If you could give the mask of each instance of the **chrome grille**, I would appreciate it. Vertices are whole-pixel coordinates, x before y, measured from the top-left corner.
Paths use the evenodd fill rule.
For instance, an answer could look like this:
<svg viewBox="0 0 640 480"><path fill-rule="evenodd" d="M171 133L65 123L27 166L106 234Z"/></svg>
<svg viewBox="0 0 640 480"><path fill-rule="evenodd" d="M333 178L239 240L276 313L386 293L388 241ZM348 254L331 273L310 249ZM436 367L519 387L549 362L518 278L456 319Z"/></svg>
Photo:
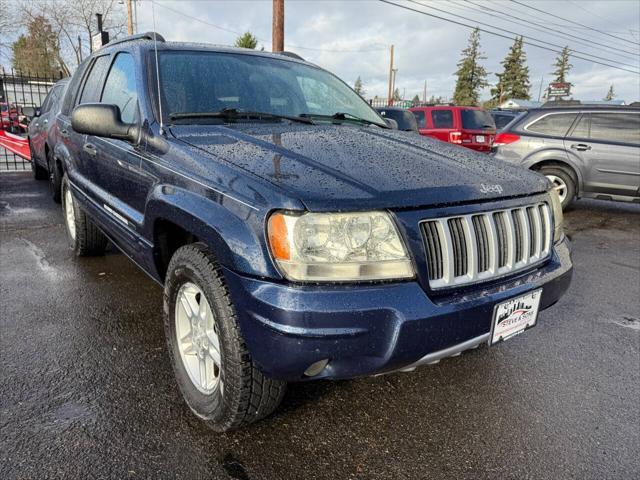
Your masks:
<svg viewBox="0 0 640 480"><path fill-rule="evenodd" d="M547 203L538 203L517 208L428 220L421 223L427 257L430 288L439 288L455 286L493 279L522 269L546 258L550 253L552 234L552 225L550 208Z"/></svg>

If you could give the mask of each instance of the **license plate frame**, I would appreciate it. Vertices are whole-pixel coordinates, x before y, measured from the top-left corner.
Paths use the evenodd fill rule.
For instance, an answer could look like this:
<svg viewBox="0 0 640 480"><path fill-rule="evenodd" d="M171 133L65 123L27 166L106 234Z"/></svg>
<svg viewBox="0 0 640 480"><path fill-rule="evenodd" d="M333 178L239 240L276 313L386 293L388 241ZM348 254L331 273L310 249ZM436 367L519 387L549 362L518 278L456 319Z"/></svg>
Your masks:
<svg viewBox="0 0 640 480"><path fill-rule="evenodd" d="M485 143L486 139L486 136L484 135L475 135L476 143Z"/></svg>
<svg viewBox="0 0 640 480"><path fill-rule="evenodd" d="M540 288L506 300L495 305L492 316L491 332L489 341L489 345L494 345L518 335L535 326L538 318L540 301L542 294L542 288Z"/></svg>

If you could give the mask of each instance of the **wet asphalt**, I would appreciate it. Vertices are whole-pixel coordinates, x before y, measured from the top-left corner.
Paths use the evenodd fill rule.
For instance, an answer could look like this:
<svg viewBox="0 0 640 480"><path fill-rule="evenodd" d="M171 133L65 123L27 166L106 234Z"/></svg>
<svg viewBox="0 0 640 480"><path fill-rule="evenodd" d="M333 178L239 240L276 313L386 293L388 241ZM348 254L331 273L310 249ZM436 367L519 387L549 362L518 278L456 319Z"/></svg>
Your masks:
<svg viewBox="0 0 640 480"><path fill-rule="evenodd" d="M438 479L442 478L629 479L640 476L640 206L583 200L566 214L568 231L573 240L575 271L571 290L557 305L542 313L538 327L496 347L479 349L411 372L347 381L292 384L280 409L270 418L240 431L217 435L199 422L182 401L169 364L161 321L161 289L114 249L104 257L76 259L67 246L60 208L50 200L46 182L36 182L27 174L2 174L0 186L0 479L170 478L255 479Z"/></svg>

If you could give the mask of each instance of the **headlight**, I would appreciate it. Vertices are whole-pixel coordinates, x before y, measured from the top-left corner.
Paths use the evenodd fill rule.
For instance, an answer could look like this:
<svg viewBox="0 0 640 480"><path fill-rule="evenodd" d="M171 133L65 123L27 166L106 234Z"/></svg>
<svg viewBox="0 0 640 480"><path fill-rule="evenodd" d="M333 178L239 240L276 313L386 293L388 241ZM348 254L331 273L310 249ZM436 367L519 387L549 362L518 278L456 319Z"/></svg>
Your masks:
<svg viewBox="0 0 640 480"><path fill-rule="evenodd" d="M561 240L563 235L563 212L560 198L556 190L553 187L549 192L550 197L552 206L554 221L554 243L555 243Z"/></svg>
<svg viewBox="0 0 640 480"><path fill-rule="evenodd" d="M270 216L267 227L270 249L280 269L288 279L299 281L359 281L409 278L414 276L413 267L392 218L385 212L337 213L306 213L297 215L283 212L276 212Z"/></svg>

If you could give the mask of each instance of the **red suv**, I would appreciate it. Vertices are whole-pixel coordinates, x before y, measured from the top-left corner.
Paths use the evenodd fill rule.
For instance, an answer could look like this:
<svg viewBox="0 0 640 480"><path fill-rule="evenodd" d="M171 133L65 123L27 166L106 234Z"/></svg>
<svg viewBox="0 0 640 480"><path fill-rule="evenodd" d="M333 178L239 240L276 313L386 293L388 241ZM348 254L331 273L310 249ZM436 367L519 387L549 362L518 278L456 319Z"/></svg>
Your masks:
<svg viewBox="0 0 640 480"><path fill-rule="evenodd" d="M496 127L493 119L489 113L482 108L467 106L446 106L437 106L415 107L409 109L416 116L420 135L429 136L447 142L460 145L480 152L490 152L496 132Z"/></svg>
<svg viewBox="0 0 640 480"><path fill-rule="evenodd" d="M0 128L9 131L16 131L19 125L18 114L17 108L14 104L0 103Z"/></svg>

